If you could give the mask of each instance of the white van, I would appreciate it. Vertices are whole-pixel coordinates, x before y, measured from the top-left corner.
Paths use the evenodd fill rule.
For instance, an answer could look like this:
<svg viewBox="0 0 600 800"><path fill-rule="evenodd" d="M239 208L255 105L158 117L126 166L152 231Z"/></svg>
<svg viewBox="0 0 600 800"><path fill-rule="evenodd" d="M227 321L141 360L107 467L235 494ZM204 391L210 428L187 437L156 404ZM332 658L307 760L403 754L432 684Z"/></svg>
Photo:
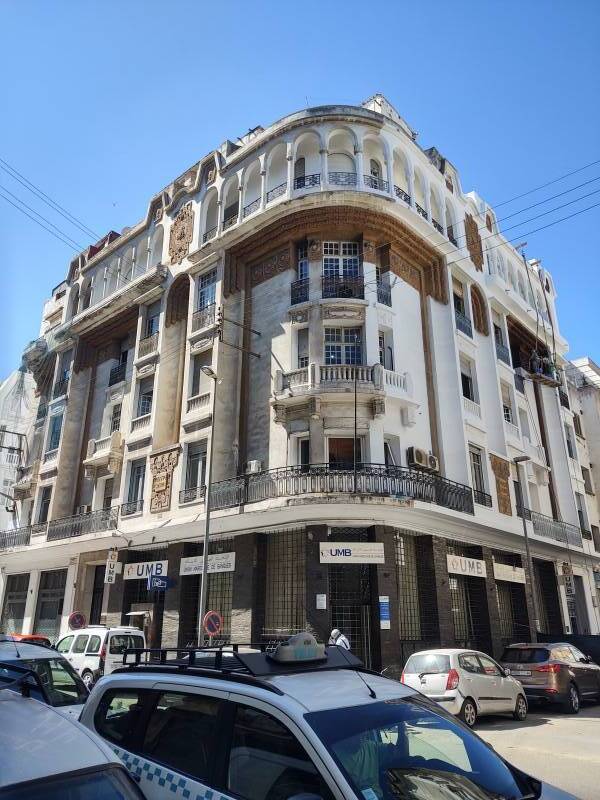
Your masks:
<svg viewBox="0 0 600 800"><path fill-rule="evenodd" d="M145 635L140 629L133 627L119 627L109 628L99 625L94 625L74 631L63 637L56 643L56 648L71 664L81 677L89 690L99 678L123 665L123 654L127 649L140 648L146 648Z"/></svg>

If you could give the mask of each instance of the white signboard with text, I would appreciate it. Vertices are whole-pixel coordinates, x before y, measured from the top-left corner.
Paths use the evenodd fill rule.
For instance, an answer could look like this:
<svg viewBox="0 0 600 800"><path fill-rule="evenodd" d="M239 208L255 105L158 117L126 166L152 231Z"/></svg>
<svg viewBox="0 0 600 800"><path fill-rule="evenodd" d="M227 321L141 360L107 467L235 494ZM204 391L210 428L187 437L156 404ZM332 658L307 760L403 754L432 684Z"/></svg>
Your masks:
<svg viewBox="0 0 600 800"><path fill-rule="evenodd" d="M125 565L123 571L123 580L142 579L147 580L149 576L166 576L168 569L168 560L131 563Z"/></svg>
<svg viewBox="0 0 600 800"><path fill-rule="evenodd" d="M487 576L485 561L461 556L447 554L447 563L448 573L457 574L474 577L484 578Z"/></svg>
<svg viewBox="0 0 600 800"><path fill-rule="evenodd" d="M355 564L381 564L385 563L383 543L371 542L323 542L320 546L320 563L329 563L338 564L342 563Z"/></svg>
<svg viewBox="0 0 600 800"><path fill-rule="evenodd" d="M235 552L224 552L226 553L213 554L209 555L208 566L208 573L231 572L235 571ZM179 575L182 576L202 574L204 557L198 556L196 557L185 557L181 559Z"/></svg>
<svg viewBox="0 0 600 800"><path fill-rule="evenodd" d="M525 584L526 582L524 568L504 564L496 562L494 562L494 576L496 580Z"/></svg>
<svg viewBox="0 0 600 800"><path fill-rule="evenodd" d="M115 549L111 549L108 553L106 562L104 584L114 584L116 579L118 560L118 551Z"/></svg>

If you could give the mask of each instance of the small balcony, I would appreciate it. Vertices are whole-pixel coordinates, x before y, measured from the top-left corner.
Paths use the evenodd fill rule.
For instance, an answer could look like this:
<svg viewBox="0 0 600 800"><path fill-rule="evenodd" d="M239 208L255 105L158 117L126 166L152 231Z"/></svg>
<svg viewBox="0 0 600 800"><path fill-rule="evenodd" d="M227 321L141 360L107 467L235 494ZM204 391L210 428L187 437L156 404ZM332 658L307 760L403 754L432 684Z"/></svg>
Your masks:
<svg viewBox="0 0 600 800"><path fill-rule="evenodd" d="M426 220L430 219L429 218L426 209L417 203L415 203L415 208L417 212L420 216Z"/></svg>
<svg viewBox="0 0 600 800"><path fill-rule="evenodd" d="M473 489L473 494L474 502L479 505L491 508L492 506L492 499L491 495L483 491Z"/></svg>
<svg viewBox="0 0 600 800"><path fill-rule="evenodd" d="M457 309L455 309L455 316L456 328L461 332L467 336L473 338L472 324L470 319L463 313Z"/></svg>
<svg viewBox="0 0 600 800"><path fill-rule="evenodd" d="M531 519L533 523L533 529L535 534L541 537L554 540L566 545L583 547L581 531L579 526L557 520L537 512L531 511Z"/></svg>
<svg viewBox="0 0 600 800"><path fill-rule="evenodd" d="M158 332L156 332L140 340L138 347L138 358L143 358L157 351L158 343Z"/></svg>
<svg viewBox="0 0 600 800"><path fill-rule="evenodd" d="M137 417L132 420L131 425L131 433L142 431L150 427L151 413L147 413Z"/></svg>
<svg viewBox="0 0 600 800"><path fill-rule="evenodd" d="M198 487L193 487L184 489L179 492L179 503L183 505L188 503L197 502L204 499L205 495L205 486L200 486Z"/></svg>
<svg viewBox="0 0 600 800"><path fill-rule="evenodd" d="M243 209L243 217L246 218L260 209L261 199L257 197L257 199L246 205Z"/></svg>
<svg viewBox="0 0 600 800"><path fill-rule="evenodd" d="M197 414L201 412L208 412L210 408L210 393L203 393L194 396L188 399L187 402L186 412L189 414Z"/></svg>
<svg viewBox="0 0 600 800"><path fill-rule="evenodd" d="M45 452L43 456L43 463L46 464L56 461L58 457L58 447L53 447Z"/></svg>
<svg viewBox="0 0 600 800"><path fill-rule="evenodd" d="M211 228L205 231L202 238L203 244L216 237L218 229L216 225Z"/></svg>
<svg viewBox="0 0 600 800"><path fill-rule="evenodd" d="M307 278L294 281L291 285L290 294L290 302L292 306L300 303L307 302L309 298L309 279Z"/></svg>
<svg viewBox="0 0 600 800"><path fill-rule="evenodd" d="M431 221L433 226L439 233L443 234L443 228L441 224L436 220L433 217Z"/></svg>
<svg viewBox="0 0 600 800"><path fill-rule="evenodd" d="M323 299L331 299L335 298L348 299L364 299L364 276L358 276L347 277L331 276L323 276L322 281L322 295Z"/></svg>
<svg viewBox="0 0 600 800"><path fill-rule="evenodd" d="M520 440L520 432L519 427L509 420L505 418L504 423L505 431L508 436L514 439Z"/></svg>
<svg viewBox="0 0 600 800"><path fill-rule="evenodd" d="M330 184L345 187L357 187L357 173L351 172L334 171L328 173L328 180Z"/></svg>
<svg viewBox="0 0 600 800"><path fill-rule="evenodd" d="M123 443L122 436L118 429L108 436L97 439L89 439L88 442L86 457L83 463L85 469L90 470L111 465L116 469L122 460Z"/></svg>
<svg viewBox="0 0 600 800"><path fill-rule="evenodd" d="M374 176L365 174L363 177L365 187L376 190L384 192L389 192L389 185L388 181L382 179Z"/></svg>
<svg viewBox="0 0 600 800"><path fill-rule="evenodd" d="M12 486L15 497L23 498L31 495L35 487L39 475L40 461L36 460L31 464L17 469L17 480Z"/></svg>
<svg viewBox="0 0 600 800"><path fill-rule="evenodd" d="M69 383L69 376L64 376L55 382L52 395L54 400L67 394Z"/></svg>
<svg viewBox="0 0 600 800"><path fill-rule="evenodd" d="M375 367L363 365L345 365L321 365L319 368L320 378L319 382L324 391L331 387L339 387L345 385L354 385L354 383L365 385L372 385L375 389L375 378L376 372Z"/></svg>
<svg viewBox="0 0 600 800"><path fill-rule="evenodd" d="M46 402L40 402L37 410L35 424L37 426L43 424L47 416L48 411L48 407Z"/></svg>
<svg viewBox="0 0 600 800"><path fill-rule="evenodd" d="M125 377L127 365L126 363L121 363L110 370L109 376L109 380L108 385L111 386L115 385L125 380Z"/></svg>
<svg viewBox="0 0 600 800"><path fill-rule="evenodd" d="M266 203L268 204L285 194L287 190L287 181L280 184L267 192L266 197Z"/></svg>
<svg viewBox="0 0 600 800"><path fill-rule="evenodd" d="M559 387L558 392L561 406L567 409L570 409L570 406L568 394L564 389L560 388Z"/></svg>
<svg viewBox="0 0 600 800"><path fill-rule="evenodd" d="M307 495L356 495L411 499L436 504L456 511L474 514L472 487L451 481L438 475L394 466L361 463L355 472L352 467L336 466L325 464L294 466L238 477L211 485L211 505L215 510L277 498L286 498Z"/></svg>
<svg viewBox="0 0 600 800"><path fill-rule="evenodd" d="M120 510L122 518L123 517L129 516L143 512L143 498L137 500L128 502L121 505Z"/></svg>
<svg viewBox="0 0 600 800"><path fill-rule="evenodd" d="M496 341L495 345L497 358L511 368L511 361L510 352L509 348L500 342Z"/></svg>
<svg viewBox="0 0 600 800"><path fill-rule="evenodd" d="M194 332L214 325L215 321L215 311L216 307L214 303L212 303L193 313L191 330Z"/></svg>
<svg viewBox="0 0 600 800"><path fill-rule="evenodd" d="M392 295L390 286L380 282L377 282L377 302L383 305L390 307L392 306Z"/></svg>
<svg viewBox="0 0 600 800"><path fill-rule="evenodd" d="M480 404L471 399L467 397L463 396L463 407L466 413L479 419L482 417Z"/></svg>
<svg viewBox="0 0 600 800"><path fill-rule="evenodd" d="M26 546L30 544L32 530L32 526L25 526L16 529L3 531L0 532L0 551L16 547Z"/></svg>
<svg viewBox="0 0 600 800"><path fill-rule="evenodd" d="M394 184L394 192L397 198L406 202L409 206L411 202L411 196L404 190L400 187Z"/></svg>
<svg viewBox="0 0 600 800"><path fill-rule="evenodd" d="M117 528L118 507L84 513L65 518L53 520L48 523L47 536L47 541L55 541L73 538L88 534L111 530Z"/></svg>
<svg viewBox="0 0 600 800"><path fill-rule="evenodd" d="M313 188L321 186L321 177L320 173L310 174L312 175L299 176L294 179L293 187L295 190L300 189Z"/></svg>

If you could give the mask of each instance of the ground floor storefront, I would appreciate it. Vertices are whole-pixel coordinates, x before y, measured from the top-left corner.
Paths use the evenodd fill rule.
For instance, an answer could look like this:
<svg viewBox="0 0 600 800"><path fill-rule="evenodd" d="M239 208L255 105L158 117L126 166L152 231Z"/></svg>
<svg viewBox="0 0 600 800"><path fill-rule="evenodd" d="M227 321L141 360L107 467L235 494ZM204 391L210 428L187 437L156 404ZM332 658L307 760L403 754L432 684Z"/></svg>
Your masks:
<svg viewBox="0 0 600 800"><path fill-rule="evenodd" d="M429 647L456 646L475 648L499 656L506 643L531 639L534 617L533 590L536 594L540 631L558 637L572 629L574 620L583 628L589 623L583 580L565 581L562 561L535 554L533 582L523 554L407 529L378 525L351 527L307 525L213 537L210 545L207 608L219 613L223 627L214 642L271 642L309 628L324 641L335 626L350 639L352 649L370 668L400 670L411 652ZM119 547L112 582L106 583L107 549L79 553L60 568L2 573L0 631L42 632L54 640L66 632L69 612L80 611L89 624L132 624L145 629L149 646L179 648L197 644L200 635L198 613L203 550L201 542L187 540L157 544ZM160 574L170 579L166 591L149 590L147 574Z"/></svg>

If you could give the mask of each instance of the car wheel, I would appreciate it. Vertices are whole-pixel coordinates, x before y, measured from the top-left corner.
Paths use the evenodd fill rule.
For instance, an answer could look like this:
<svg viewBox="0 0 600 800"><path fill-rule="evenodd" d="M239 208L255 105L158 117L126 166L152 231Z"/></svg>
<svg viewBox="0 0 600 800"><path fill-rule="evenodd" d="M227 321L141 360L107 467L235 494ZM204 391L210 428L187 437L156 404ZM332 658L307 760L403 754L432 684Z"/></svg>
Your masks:
<svg viewBox="0 0 600 800"><path fill-rule="evenodd" d="M470 728L473 728L476 722L478 713L476 705L472 698L468 697L464 701L459 715L461 720Z"/></svg>
<svg viewBox="0 0 600 800"><path fill-rule="evenodd" d="M580 698L578 690L575 684L571 683L569 686L568 695L563 705L564 711L570 714L578 714L580 709Z"/></svg>
<svg viewBox="0 0 600 800"><path fill-rule="evenodd" d="M89 692L92 689L94 682L93 674L89 671L85 671L82 675L83 682L88 690Z"/></svg>
<svg viewBox="0 0 600 800"><path fill-rule="evenodd" d="M513 714L514 719L521 722L525 720L527 716L528 710L527 701L523 695L519 694L517 698L515 708Z"/></svg>

